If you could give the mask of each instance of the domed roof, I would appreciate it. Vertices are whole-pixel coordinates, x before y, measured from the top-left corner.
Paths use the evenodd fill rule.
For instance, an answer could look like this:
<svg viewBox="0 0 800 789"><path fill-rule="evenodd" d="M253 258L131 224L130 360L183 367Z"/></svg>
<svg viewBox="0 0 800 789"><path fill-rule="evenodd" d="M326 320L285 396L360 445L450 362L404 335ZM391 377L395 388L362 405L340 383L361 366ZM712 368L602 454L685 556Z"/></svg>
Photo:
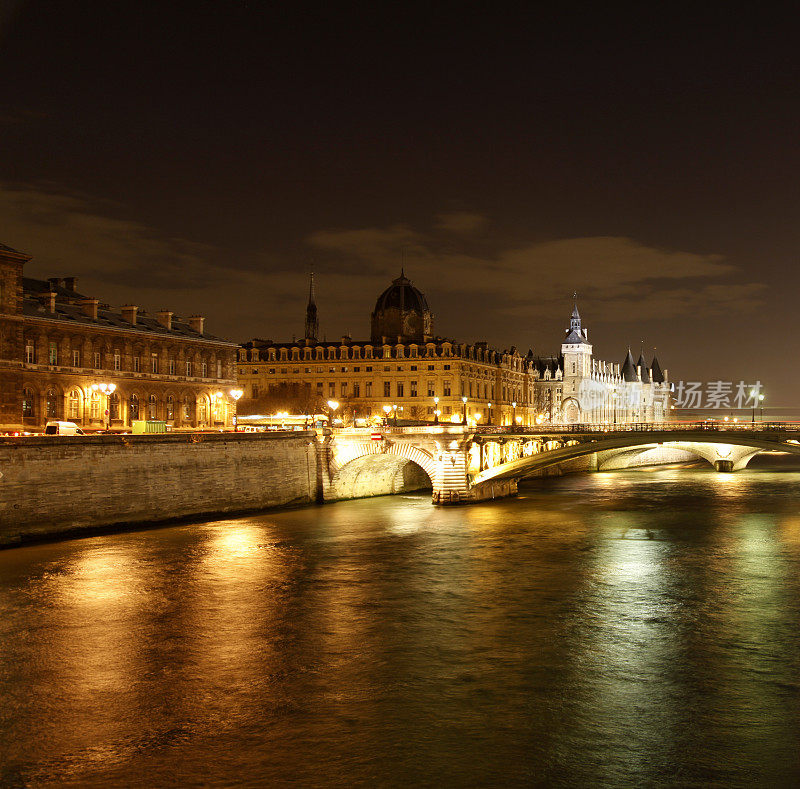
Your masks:
<svg viewBox="0 0 800 789"><path fill-rule="evenodd" d="M403 311L416 311L422 313L429 311L428 303L423 293L412 285L411 281L401 272L401 276L393 281L390 287L381 293L376 302L375 313L394 308Z"/></svg>

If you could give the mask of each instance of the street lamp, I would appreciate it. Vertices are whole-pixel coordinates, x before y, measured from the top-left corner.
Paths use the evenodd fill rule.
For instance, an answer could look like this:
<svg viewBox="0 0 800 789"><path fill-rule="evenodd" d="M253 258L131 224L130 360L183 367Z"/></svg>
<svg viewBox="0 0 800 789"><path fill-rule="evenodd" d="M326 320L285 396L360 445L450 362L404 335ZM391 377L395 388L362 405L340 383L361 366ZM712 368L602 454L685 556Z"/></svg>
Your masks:
<svg viewBox="0 0 800 789"><path fill-rule="evenodd" d="M391 407L390 405L386 405L382 407L385 414L385 421L388 426L389 415L391 411Z"/></svg>
<svg viewBox="0 0 800 789"><path fill-rule="evenodd" d="M244 394L243 390L239 389L232 389L229 393L234 401L234 412L233 416L234 428L235 432L238 432L238 420L237 405L238 401Z"/></svg>
<svg viewBox="0 0 800 789"><path fill-rule="evenodd" d="M106 396L105 421L105 427L106 431L110 430L110 397L116 389L116 384L112 383L102 383L98 384L93 384L91 388L95 392L99 391Z"/></svg>
<svg viewBox="0 0 800 789"><path fill-rule="evenodd" d="M617 411L616 407L617 401L617 393L616 391L612 393L613 411L613 422L615 426L617 422Z"/></svg>
<svg viewBox="0 0 800 789"><path fill-rule="evenodd" d="M329 427L333 428L333 413L338 409L339 405L338 401L332 400L328 400L327 404L329 411L328 415L329 419Z"/></svg>
<svg viewBox="0 0 800 789"><path fill-rule="evenodd" d="M492 416L491 411L492 405L490 401L488 404L487 402L487 425L491 425L492 423Z"/></svg>
<svg viewBox="0 0 800 789"><path fill-rule="evenodd" d="M393 414L393 419L394 427L397 427L398 423L397 422L397 412L398 408L397 404L392 404Z"/></svg>
<svg viewBox="0 0 800 789"><path fill-rule="evenodd" d="M434 423L438 425L439 417L439 413L440 413L438 409L439 398L438 396L433 398L434 402L434 417L435 415Z"/></svg>
<svg viewBox="0 0 800 789"><path fill-rule="evenodd" d="M758 400L759 398L760 412L760 420L763 424L763 406L764 394L760 394Z"/></svg>
<svg viewBox="0 0 800 789"><path fill-rule="evenodd" d="M467 424L467 408L466 410L467 397L463 395L461 399L462 401L463 412L462 419L462 424L465 425Z"/></svg>
<svg viewBox="0 0 800 789"><path fill-rule="evenodd" d="M516 412L517 402L513 400L512 405L512 427L516 422Z"/></svg>

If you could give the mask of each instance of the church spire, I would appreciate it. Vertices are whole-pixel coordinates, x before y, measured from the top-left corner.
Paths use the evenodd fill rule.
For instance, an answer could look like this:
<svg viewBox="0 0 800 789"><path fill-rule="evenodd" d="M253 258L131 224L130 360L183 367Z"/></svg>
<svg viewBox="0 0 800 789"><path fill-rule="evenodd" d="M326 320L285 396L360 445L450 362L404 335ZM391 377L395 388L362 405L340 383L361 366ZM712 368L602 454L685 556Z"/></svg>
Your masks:
<svg viewBox="0 0 800 789"><path fill-rule="evenodd" d="M305 327L305 340L317 342L319 331L319 327L317 309L315 298L315 290L314 275L312 271L310 275L309 296L306 312Z"/></svg>

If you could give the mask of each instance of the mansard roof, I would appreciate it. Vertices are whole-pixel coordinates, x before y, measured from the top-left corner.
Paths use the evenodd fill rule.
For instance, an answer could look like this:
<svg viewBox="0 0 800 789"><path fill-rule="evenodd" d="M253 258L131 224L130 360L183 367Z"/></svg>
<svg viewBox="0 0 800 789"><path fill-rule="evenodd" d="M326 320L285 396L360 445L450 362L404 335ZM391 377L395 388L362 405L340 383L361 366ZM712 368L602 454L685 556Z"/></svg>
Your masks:
<svg viewBox="0 0 800 789"><path fill-rule="evenodd" d="M0 243L0 253L6 253L12 255L18 256L26 260L30 260L31 256L25 253L18 250L12 248L4 244Z"/></svg>
<svg viewBox="0 0 800 789"><path fill-rule="evenodd" d="M135 325L123 319L121 311L113 309L108 304L98 304L97 320L85 314L80 302L90 298L53 282L28 278L23 278L23 297L22 314L27 317L48 319L63 323L65 328L92 327L102 329L120 329L144 334L237 345L229 340L206 333L199 333L186 321L179 317L173 316L169 330L154 317L150 317L145 310L139 309ZM55 312L50 312L42 302L41 295L49 292L56 292Z"/></svg>

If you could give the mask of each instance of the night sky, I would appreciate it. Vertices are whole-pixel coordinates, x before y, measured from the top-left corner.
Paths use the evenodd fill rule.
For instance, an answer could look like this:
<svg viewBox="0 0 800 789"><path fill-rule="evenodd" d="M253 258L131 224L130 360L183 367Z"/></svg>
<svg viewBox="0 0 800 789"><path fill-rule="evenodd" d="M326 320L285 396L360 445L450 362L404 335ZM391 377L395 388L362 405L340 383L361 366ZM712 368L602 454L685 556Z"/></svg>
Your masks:
<svg viewBox="0 0 800 789"><path fill-rule="evenodd" d="M367 336L373 302L402 266L432 304L438 334L545 354L558 350L576 291L597 357L622 362L627 345L657 353L674 380L762 380L771 406L797 402L798 188L798 61L795 26L777 16L734 16L697 5L688 13L617 15L607 9L562 13L538 4L515 12L440 3L420 11L410 4L316 5L245 2L116 2L21 2L0 7L0 242L33 255L29 276L79 276L79 289L112 303L206 314L208 330L241 342L255 336L284 341L302 333L308 271L316 271L321 330L330 338Z"/></svg>

